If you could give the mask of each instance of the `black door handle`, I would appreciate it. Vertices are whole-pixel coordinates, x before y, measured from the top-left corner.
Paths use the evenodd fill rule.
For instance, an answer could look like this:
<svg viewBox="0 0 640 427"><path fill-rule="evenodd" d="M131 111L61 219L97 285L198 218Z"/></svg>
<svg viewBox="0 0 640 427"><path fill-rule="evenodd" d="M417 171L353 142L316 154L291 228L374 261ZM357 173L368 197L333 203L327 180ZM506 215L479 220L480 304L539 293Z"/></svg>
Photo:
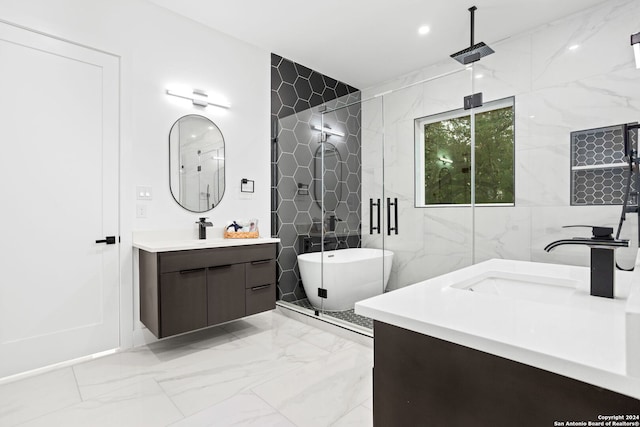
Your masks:
<svg viewBox="0 0 640 427"><path fill-rule="evenodd" d="M394 197L394 201L392 203L390 198L387 198L387 234L391 236L391 231L395 231L396 236L398 233L398 199ZM391 206L394 206L394 222L395 226L391 228Z"/></svg>
<svg viewBox="0 0 640 427"><path fill-rule="evenodd" d="M370 234L374 234L374 230L376 230L380 235L380 199L377 199L377 203L374 203L372 198L370 198ZM373 225L373 207L376 206L377 208L377 225L375 228Z"/></svg>
<svg viewBox="0 0 640 427"><path fill-rule="evenodd" d="M104 239L94 241L97 243L106 243L107 245L114 244L116 243L116 239L115 236L106 236L106 238Z"/></svg>

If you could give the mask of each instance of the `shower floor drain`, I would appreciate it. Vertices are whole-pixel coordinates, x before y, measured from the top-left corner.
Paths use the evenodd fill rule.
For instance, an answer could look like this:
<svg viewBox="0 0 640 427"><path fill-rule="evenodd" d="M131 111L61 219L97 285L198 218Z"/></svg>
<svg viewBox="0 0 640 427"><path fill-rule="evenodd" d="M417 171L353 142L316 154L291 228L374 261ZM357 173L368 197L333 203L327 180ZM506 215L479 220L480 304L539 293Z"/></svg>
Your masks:
<svg viewBox="0 0 640 427"><path fill-rule="evenodd" d="M331 317L360 326L361 327L373 330L373 319L363 316L359 315L354 312L354 309L347 310L338 312L324 312L323 314L326 316ZM291 303L309 310L314 311L315 309L311 304L307 298L299 300L291 302Z"/></svg>

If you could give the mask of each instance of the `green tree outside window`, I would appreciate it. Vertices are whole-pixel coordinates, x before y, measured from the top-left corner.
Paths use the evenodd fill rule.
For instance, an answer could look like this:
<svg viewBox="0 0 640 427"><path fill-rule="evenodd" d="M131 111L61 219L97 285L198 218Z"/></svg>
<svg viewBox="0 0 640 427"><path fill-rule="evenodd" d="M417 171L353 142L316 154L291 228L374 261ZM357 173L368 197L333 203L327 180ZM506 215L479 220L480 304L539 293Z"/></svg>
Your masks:
<svg viewBox="0 0 640 427"><path fill-rule="evenodd" d="M424 205L467 205L471 203L471 115L466 115L436 121L432 120L423 125L424 137ZM474 113L475 125L475 204L514 204L514 116L512 100L510 106Z"/></svg>

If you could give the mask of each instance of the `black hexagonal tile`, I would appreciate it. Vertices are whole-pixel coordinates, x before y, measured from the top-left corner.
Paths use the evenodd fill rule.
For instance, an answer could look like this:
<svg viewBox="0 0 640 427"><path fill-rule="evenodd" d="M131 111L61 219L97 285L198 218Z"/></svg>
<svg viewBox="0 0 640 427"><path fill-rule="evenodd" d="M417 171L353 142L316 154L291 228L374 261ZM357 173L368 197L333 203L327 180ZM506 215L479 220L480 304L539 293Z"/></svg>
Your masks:
<svg viewBox="0 0 640 427"><path fill-rule="evenodd" d="M330 101L336 98L337 97L335 91L335 89L329 87L325 87L325 88L322 94L323 100L326 102Z"/></svg>
<svg viewBox="0 0 640 427"><path fill-rule="evenodd" d="M281 129L280 134L278 140L278 147L279 153L293 153L297 144L297 140L293 131L288 129Z"/></svg>
<svg viewBox="0 0 640 427"><path fill-rule="evenodd" d="M293 177L296 170L297 166L293 153L281 152L278 162L278 170L279 176Z"/></svg>
<svg viewBox="0 0 640 427"><path fill-rule="evenodd" d="M294 246L297 238L297 230L293 224L281 224L278 232L278 236L281 240L282 246Z"/></svg>
<svg viewBox="0 0 640 427"><path fill-rule="evenodd" d="M311 87L313 91L314 92L320 95L323 93L325 86L324 79L323 81L322 75L316 72L313 72L309 78L309 80Z"/></svg>
<svg viewBox="0 0 640 427"><path fill-rule="evenodd" d="M311 206L314 203L312 199L312 190L310 190L310 194L302 196L303 195L299 195L295 197L294 202L299 213L300 212L306 212L308 213Z"/></svg>
<svg viewBox="0 0 640 427"><path fill-rule="evenodd" d="M277 210L281 224L289 223L293 224L295 219L298 212L294 203L292 200L284 200L280 202Z"/></svg>
<svg viewBox="0 0 640 427"><path fill-rule="evenodd" d="M321 94L319 94L315 92L313 92L309 100L309 105L310 103L311 108L315 107L324 103L324 101Z"/></svg>
<svg viewBox="0 0 640 427"><path fill-rule="evenodd" d="M281 176L277 187L279 200L294 200L297 194L297 185L292 177Z"/></svg>
<svg viewBox="0 0 640 427"><path fill-rule="evenodd" d="M278 67L278 71L281 76L283 81L293 84L298 76L294 63L288 60L284 59Z"/></svg>
<svg viewBox="0 0 640 427"><path fill-rule="evenodd" d="M331 191L325 191L323 198L323 206L325 211L330 212L334 211L336 209L338 202L338 198L335 192Z"/></svg>
<svg viewBox="0 0 640 427"><path fill-rule="evenodd" d="M296 162L299 167L304 167L308 169L310 164L313 157L307 144L302 144L298 143L294 151L294 155Z"/></svg>
<svg viewBox="0 0 640 427"><path fill-rule="evenodd" d="M294 109L295 106L298 99L295 89L293 85L286 82L283 82L278 91L278 95L283 105L290 107Z"/></svg>
<svg viewBox="0 0 640 427"><path fill-rule="evenodd" d="M307 67L297 63L295 63L295 67L298 75L308 79L312 74L313 72L314 71Z"/></svg>
<svg viewBox="0 0 640 427"><path fill-rule="evenodd" d="M283 105L276 115L280 118L282 118L287 117L293 115L295 112L292 107L291 107L284 105Z"/></svg>
<svg viewBox="0 0 640 427"><path fill-rule="evenodd" d="M308 122L298 121L294 127L294 131L297 143L296 147L294 149L300 144L306 145L308 146L310 142L313 138L315 133L311 128Z"/></svg>
<svg viewBox="0 0 640 427"><path fill-rule="evenodd" d="M298 99L294 107L294 110L297 112L309 109L310 107L310 105L308 101L302 99Z"/></svg>
<svg viewBox="0 0 640 427"><path fill-rule="evenodd" d="M299 98L308 101L312 94L312 89L309 80L304 78L299 78L296 82L294 86L297 94Z"/></svg>
<svg viewBox="0 0 640 427"><path fill-rule="evenodd" d="M279 279L278 284L284 295L285 294L292 293L298 285L298 278L293 270L288 270L282 272Z"/></svg>

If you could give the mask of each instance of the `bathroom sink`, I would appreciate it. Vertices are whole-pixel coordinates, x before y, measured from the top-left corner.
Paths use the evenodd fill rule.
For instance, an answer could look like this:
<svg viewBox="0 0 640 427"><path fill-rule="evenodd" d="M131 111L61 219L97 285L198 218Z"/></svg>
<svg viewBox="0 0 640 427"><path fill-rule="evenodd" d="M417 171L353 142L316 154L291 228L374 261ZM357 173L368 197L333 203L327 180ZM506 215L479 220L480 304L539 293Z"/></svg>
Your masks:
<svg viewBox="0 0 640 427"><path fill-rule="evenodd" d="M510 298L549 303L558 303L566 300L574 294L580 281L564 278L544 276L502 271L486 271L476 276L451 285L452 288Z"/></svg>

